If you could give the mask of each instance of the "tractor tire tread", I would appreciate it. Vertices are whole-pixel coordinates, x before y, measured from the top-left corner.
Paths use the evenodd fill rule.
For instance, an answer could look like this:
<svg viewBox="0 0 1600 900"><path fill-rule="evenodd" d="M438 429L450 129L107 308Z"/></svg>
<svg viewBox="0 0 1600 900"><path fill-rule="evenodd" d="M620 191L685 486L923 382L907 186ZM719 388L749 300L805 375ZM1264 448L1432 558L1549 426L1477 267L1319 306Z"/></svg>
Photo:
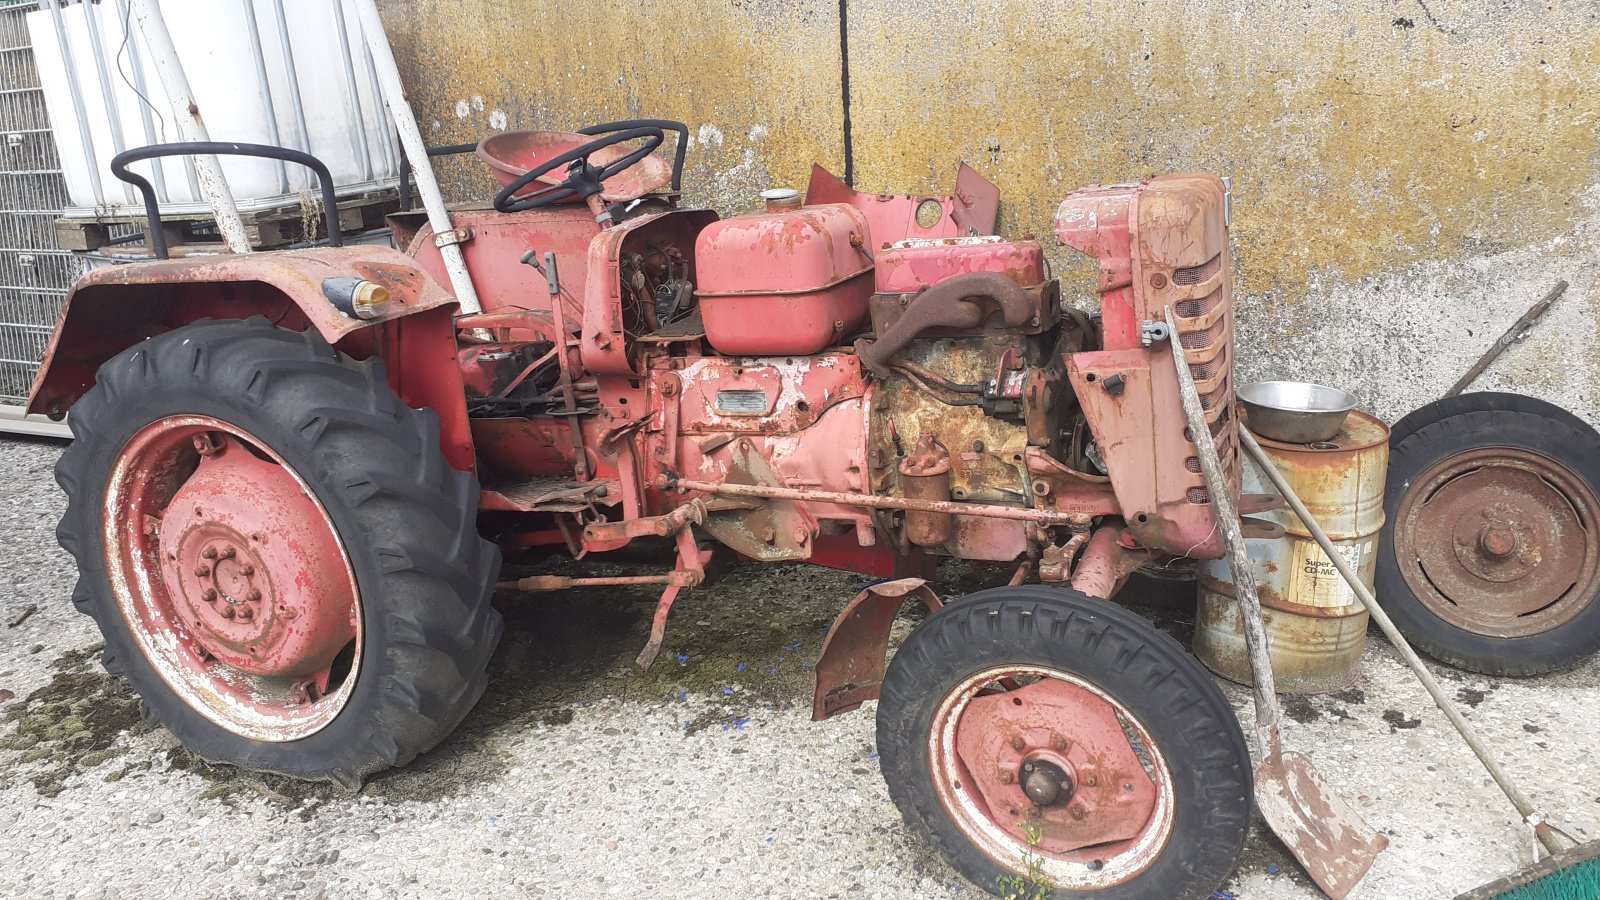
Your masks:
<svg viewBox="0 0 1600 900"><path fill-rule="evenodd" d="M1516 394L1481 392L1454 396L1431 403L1405 416L1392 430L1388 477L1384 497L1385 516L1375 577L1375 594L1404 637L1420 651L1455 668L1497 677L1529 677L1573 668L1600 649L1600 602L1593 601L1573 619L1549 631L1518 637L1497 637L1474 632L1446 621L1419 600L1402 574L1394 548L1394 531L1398 510L1415 479L1451 455L1481 447L1508 446L1541 453L1600 491L1600 432L1569 412L1544 401Z"/></svg>
<svg viewBox="0 0 1600 900"><path fill-rule="evenodd" d="M95 619L106 639L105 666L133 681L153 715L202 759L315 780L331 780L352 789L374 772L410 761L435 746L455 728L485 690L487 664L504 626L490 601L499 567L499 549L477 535L477 479L446 465L440 450L440 422L434 411L409 408L390 390L383 363L343 357L314 332L292 332L258 319L204 320L142 342L102 365L96 384L75 406L70 421L76 438L58 462L56 477L69 499L57 536L81 568L73 602ZM310 483L342 534L361 590L367 647L347 706L324 729L292 742L252 741L211 722L172 693L129 636L105 576L99 507L102 491L84 488L104 482L123 441L148 421L138 399L164 391L202 400L221 419L232 394L239 414L276 429L273 447Z"/></svg>
<svg viewBox="0 0 1600 900"><path fill-rule="evenodd" d="M877 721L877 744L891 795L909 828L930 843L976 885L994 892L998 878L1013 875L964 839L928 781L927 730L938 703L961 678L990 666L1018 663L1042 664L1084 677L1135 713L1164 749L1178 797L1177 814L1167 851L1148 869L1123 884L1094 891L1053 890L1052 898L1087 897L1114 900L1159 896L1176 900L1210 897L1231 873L1250 826L1252 776L1249 753L1235 715L1215 682L1178 642L1120 606L1058 587L1016 586L977 592L929 617L903 643L891 661L883 682Z"/></svg>

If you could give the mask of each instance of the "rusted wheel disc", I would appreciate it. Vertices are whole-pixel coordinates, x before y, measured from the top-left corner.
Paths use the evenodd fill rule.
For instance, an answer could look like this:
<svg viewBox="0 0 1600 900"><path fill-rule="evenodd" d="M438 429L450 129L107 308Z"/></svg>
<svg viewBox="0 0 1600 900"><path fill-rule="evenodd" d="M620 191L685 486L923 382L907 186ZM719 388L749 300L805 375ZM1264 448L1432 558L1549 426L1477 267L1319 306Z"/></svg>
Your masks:
<svg viewBox="0 0 1600 900"><path fill-rule="evenodd" d="M1430 612L1456 627L1489 637L1512 638L1544 633L1570 622L1600 595L1600 500L1588 483L1558 462L1532 449L1484 446L1445 457L1412 481L1397 509L1393 526L1394 553L1407 587Z"/></svg>
<svg viewBox="0 0 1600 900"><path fill-rule="evenodd" d="M362 621L354 572L328 514L298 473L262 442L240 428L212 417L187 415L163 418L138 431L123 447L110 477L104 520L107 570L117 603L140 650L171 689L205 717L236 734L258 741L293 741L317 732L337 716L351 693L361 653Z"/></svg>
<svg viewBox="0 0 1600 900"><path fill-rule="evenodd" d="M1082 678L1050 668L1019 666L984 670L959 683L937 706L928 743L934 788L945 809L967 840L1004 867L1025 860L1058 889L1097 890L1121 884L1144 872L1162 852L1173 830L1175 806L1169 765L1143 725L1123 706Z"/></svg>

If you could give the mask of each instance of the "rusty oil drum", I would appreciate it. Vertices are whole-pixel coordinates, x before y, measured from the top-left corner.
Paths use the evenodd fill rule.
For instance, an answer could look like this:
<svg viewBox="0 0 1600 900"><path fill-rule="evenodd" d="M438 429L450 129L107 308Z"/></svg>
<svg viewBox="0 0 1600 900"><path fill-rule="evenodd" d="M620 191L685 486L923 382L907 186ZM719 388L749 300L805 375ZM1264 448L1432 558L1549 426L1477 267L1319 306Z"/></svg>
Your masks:
<svg viewBox="0 0 1600 900"><path fill-rule="evenodd" d="M1258 587L1277 690L1288 693L1329 693L1353 685L1366 639L1368 614L1328 558L1291 511L1279 510L1258 515L1285 526L1285 538L1247 541ZM1389 429L1381 420L1355 410L1331 441L1308 444L1286 444L1258 437L1260 444L1370 590L1373 585L1380 530L1384 522L1383 499L1388 457ZM1201 567L1194 653L1209 669L1230 680L1250 684L1250 667L1227 560L1213 560ZM1245 465L1242 488L1245 493L1276 493L1253 465Z"/></svg>

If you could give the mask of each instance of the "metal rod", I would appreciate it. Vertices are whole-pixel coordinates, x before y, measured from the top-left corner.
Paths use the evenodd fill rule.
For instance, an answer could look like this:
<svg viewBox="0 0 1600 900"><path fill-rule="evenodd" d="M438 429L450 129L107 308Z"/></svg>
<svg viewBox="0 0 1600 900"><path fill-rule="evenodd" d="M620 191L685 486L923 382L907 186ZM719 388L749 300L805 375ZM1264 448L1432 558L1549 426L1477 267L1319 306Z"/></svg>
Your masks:
<svg viewBox="0 0 1600 900"><path fill-rule="evenodd" d="M210 142L209 133L156 0L131 0L134 16L138 19L154 64L170 100L179 132L185 142ZM241 254L251 252L251 247L235 201L217 155L198 155L194 157L196 171L217 222L219 231L230 251Z"/></svg>
<svg viewBox="0 0 1600 900"><path fill-rule="evenodd" d="M1531 307L1513 324L1443 396L1448 397L1458 395L1474 381L1478 376L1547 311L1554 301L1564 293L1568 286L1568 281L1560 280L1545 296Z"/></svg>
<svg viewBox="0 0 1600 900"><path fill-rule="evenodd" d="M276 24L281 42L282 56L285 69L292 109L299 132L299 149L311 154L311 135L308 124L285 10L283 0L271 0Z"/></svg>
<svg viewBox="0 0 1600 900"><path fill-rule="evenodd" d="M570 577L555 575L532 576L509 582L498 582L495 588L506 590L539 591L560 590L575 587L641 585L650 584L669 584L675 579L671 572L663 575L595 577Z"/></svg>
<svg viewBox="0 0 1600 900"><path fill-rule="evenodd" d="M109 70L111 61L106 56L98 19L98 4L84 3L82 7L96 72L105 104L114 152L119 153L126 149L120 112L113 89ZM125 198L131 203L136 199L132 186L124 185Z"/></svg>
<svg viewBox="0 0 1600 900"><path fill-rule="evenodd" d="M137 42L124 30L123 39L127 49L133 87L141 99L137 106L139 111L147 144L156 144L164 141L164 137L157 134L150 104L143 99L149 95ZM164 165L158 165L153 169L154 183L160 202L170 202L171 197L166 182ZM125 25L130 23L128 0L116 0L119 23Z"/></svg>
<svg viewBox="0 0 1600 900"><path fill-rule="evenodd" d="M830 503L871 508L935 512L968 516L1024 521L1042 524L1081 524L1083 515L1028 508L892 497L879 495L696 481L678 479L672 485L684 490L731 496Z"/></svg>
<svg viewBox="0 0 1600 900"><path fill-rule="evenodd" d="M365 181L374 180L374 172L364 112L357 86L356 76L342 0L333 0L331 5L336 27L336 37L338 42L345 74L346 87L353 107L355 128L352 133L363 168Z"/></svg>
<svg viewBox="0 0 1600 900"><path fill-rule="evenodd" d="M1196 447L1201 470L1228 552L1228 560L1236 590L1252 672L1252 685L1256 710L1256 727L1259 753L1265 760L1277 749L1280 714L1275 692L1275 683L1254 572L1248 556L1233 494L1222 471L1214 440L1179 337L1180 333L1172 309L1165 310L1169 341L1179 383L1179 397L1192 439Z"/></svg>
<svg viewBox="0 0 1600 900"><path fill-rule="evenodd" d="M50 10L66 73L69 93L77 119L78 129L85 156L86 169L97 205L104 205L106 201L94 151L94 145L74 59L65 29L61 7L63 0L45 0Z"/></svg>
<svg viewBox="0 0 1600 900"><path fill-rule="evenodd" d="M1562 849L1553 829L1492 756L1488 748L1463 716L1342 554L1337 549L1284 477L1246 428L1241 426L1239 432L1243 446L1281 495L1352 589L1369 614L1417 677L1439 708L1459 733L1524 820L1533 826L1536 836L1552 855Z"/></svg>
<svg viewBox="0 0 1600 900"><path fill-rule="evenodd" d="M254 0L241 0L258 81L258 85L266 116L267 131L270 143L281 146L282 142L271 90L271 85L266 66L254 4ZM289 192L288 169L286 163L280 159L277 163L279 192L285 193Z"/></svg>
<svg viewBox="0 0 1600 900"><path fill-rule="evenodd" d="M451 235L454 229L427 152L426 146L406 94L375 0L354 0L360 24L383 90L384 99L393 118L403 147L412 167L418 192L428 215L429 224L436 236ZM446 243L440 246L441 256L461 311L468 315L481 313L482 307L459 243Z"/></svg>

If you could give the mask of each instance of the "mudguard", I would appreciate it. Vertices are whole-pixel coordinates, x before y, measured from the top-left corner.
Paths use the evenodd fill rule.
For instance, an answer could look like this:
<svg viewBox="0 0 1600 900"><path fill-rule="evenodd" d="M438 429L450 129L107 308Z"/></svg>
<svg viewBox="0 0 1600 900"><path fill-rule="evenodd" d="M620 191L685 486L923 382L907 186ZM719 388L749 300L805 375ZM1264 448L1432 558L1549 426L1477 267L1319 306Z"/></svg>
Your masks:
<svg viewBox="0 0 1600 900"><path fill-rule="evenodd" d="M459 367L455 360L454 297L411 258L388 247L356 246L162 260L96 269L79 280L70 293L31 390L28 411L59 419L94 383L96 370L110 357L144 339L202 319L264 317L277 326L298 331L314 329L339 350L358 359L381 357L387 364L390 384L410 406L432 408L440 415L445 455L456 469L471 469L472 453ZM360 277L386 287L392 299L387 313L369 321L339 313L322 291L325 278Z"/></svg>

